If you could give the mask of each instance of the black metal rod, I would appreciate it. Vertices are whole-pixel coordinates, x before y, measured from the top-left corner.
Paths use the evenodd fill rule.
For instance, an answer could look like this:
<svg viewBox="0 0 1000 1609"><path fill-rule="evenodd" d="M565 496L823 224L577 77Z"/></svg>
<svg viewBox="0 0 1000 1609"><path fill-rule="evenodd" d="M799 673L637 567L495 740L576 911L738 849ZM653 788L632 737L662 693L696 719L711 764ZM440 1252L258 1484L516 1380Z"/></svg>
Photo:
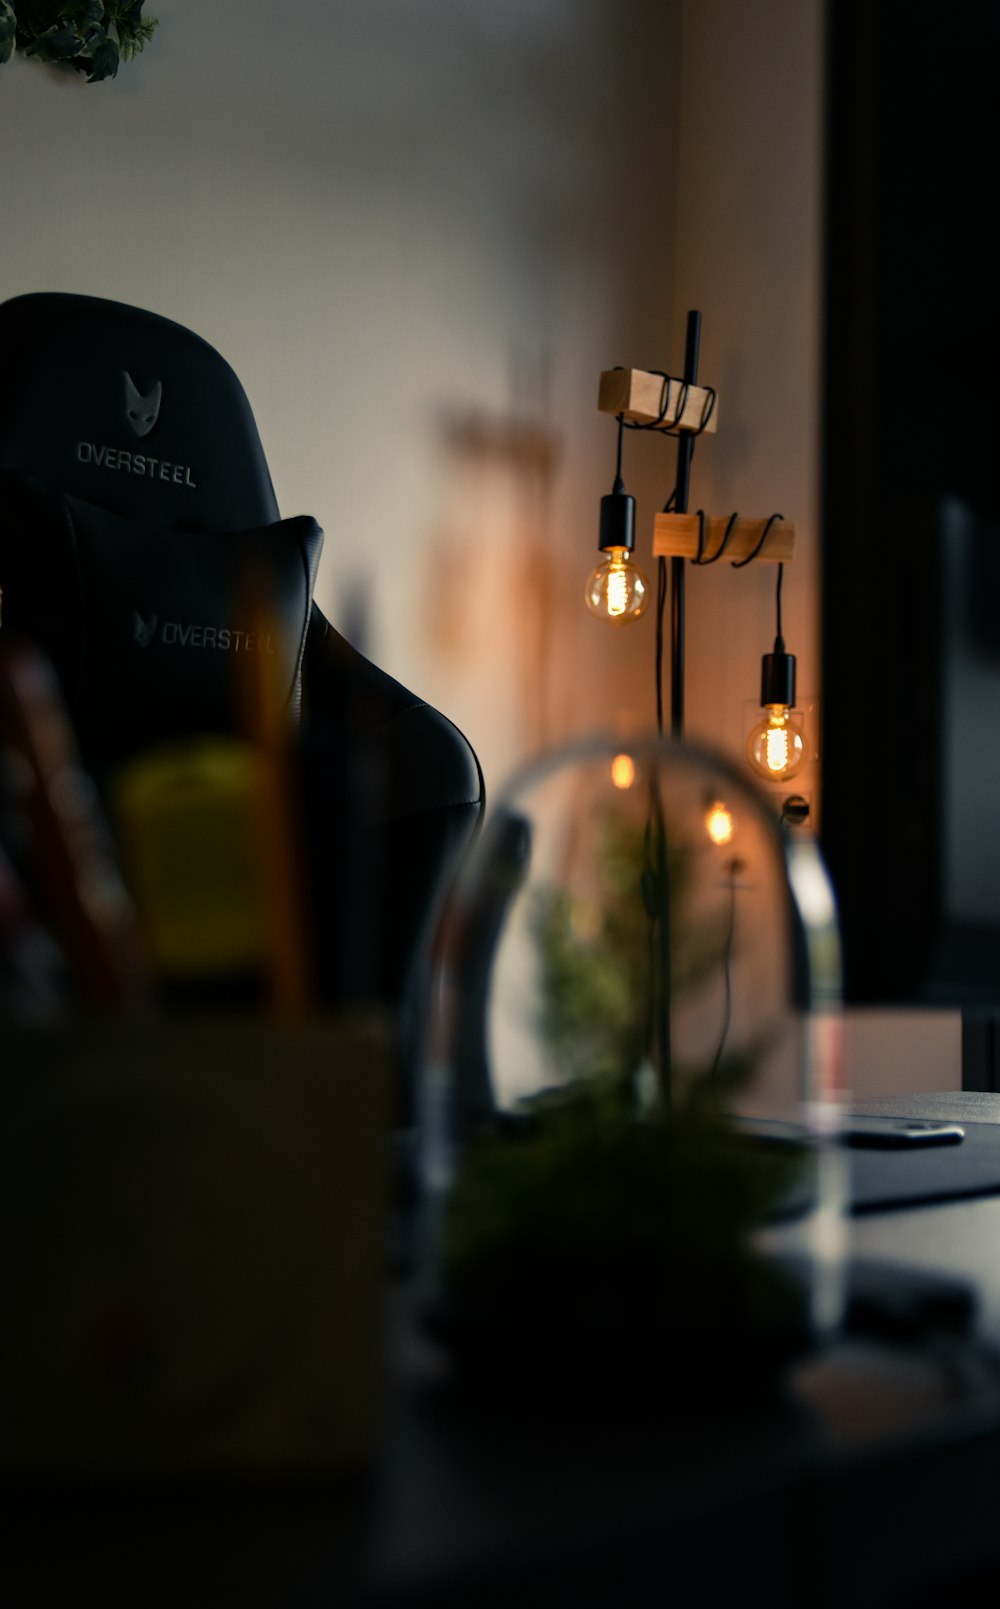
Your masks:
<svg viewBox="0 0 1000 1609"><path fill-rule="evenodd" d="M671 561L671 734L676 739L682 739L684 730L685 700L684 668L685 658L685 560L675 556ZM695 438L691 432L681 432L678 438L677 475L674 510L679 513L688 513L691 465ZM686 338L685 364L683 378L686 385L694 385L697 380L701 316L700 311L692 310L688 314Z"/></svg>
<svg viewBox="0 0 1000 1609"><path fill-rule="evenodd" d="M671 562L670 586L671 590L671 736L678 740L683 737L684 721L684 672L685 650L684 632L685 616L685 569L683 557L672 557Z"/></svg>

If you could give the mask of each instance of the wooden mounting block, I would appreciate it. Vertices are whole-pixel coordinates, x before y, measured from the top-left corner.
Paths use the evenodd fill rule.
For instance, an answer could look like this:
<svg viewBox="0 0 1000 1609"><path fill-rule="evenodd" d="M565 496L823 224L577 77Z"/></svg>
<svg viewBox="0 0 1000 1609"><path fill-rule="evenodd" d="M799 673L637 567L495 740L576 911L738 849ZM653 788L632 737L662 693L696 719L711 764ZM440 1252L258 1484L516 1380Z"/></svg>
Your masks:
<svg viewBox="0 0 1000 1609"><path fill-rule="evenodd" d="M697 556L700 520L698 514L660 514L655 517L653 552L656 557L679 557L693 560ZM720 562L745 561L759 543L768 520L759 518L738 518ZM792 521L778 520L771 527L757 560L771 563L788 562L794 557L795 525ZM705 556L709 559L720 550L729 522L729 516L705 518Z"/></svg>
<svg viewBox="0 0 1000 1609"><path fill-rule="evenodd" d="M677 409L684 391L684 381L672 376L667 383L661 375L635 369L614 369L602 372L600 378L598 410L616 416L623 415L626 420L640 424L651 424L658 419L664 400L664 385L669 383L669 395L667 411L657 428L666 431L679 429L699 433L713 394L708 389L694 385L689 386L682 415L677 418ZM717 426L717 404L712 403L710 416L703 429L708 433L715 433Z"/></svg>

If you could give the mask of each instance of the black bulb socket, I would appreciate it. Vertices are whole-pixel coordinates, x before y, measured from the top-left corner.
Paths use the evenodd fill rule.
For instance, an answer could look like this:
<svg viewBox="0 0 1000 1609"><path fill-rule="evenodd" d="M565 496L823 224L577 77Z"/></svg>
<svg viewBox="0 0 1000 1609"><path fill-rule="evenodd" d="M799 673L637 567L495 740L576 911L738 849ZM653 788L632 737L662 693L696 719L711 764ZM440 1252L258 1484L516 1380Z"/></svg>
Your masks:
<svg viewBox="0 0 1000 1609"><path fill-rule="evenodd" d="M633 550L635 539L635 498L617 488L601 499L599 550L606 552L614 548Z"/></svg>
<svg viewBox="0 0 1000 1609"><path fill-rule="evenodd" d="M779 639L773 652L762 656L761 681L761 706L778 705L793 707L795 703L796 683L796 665L795 656L786 652Z"/></svg>

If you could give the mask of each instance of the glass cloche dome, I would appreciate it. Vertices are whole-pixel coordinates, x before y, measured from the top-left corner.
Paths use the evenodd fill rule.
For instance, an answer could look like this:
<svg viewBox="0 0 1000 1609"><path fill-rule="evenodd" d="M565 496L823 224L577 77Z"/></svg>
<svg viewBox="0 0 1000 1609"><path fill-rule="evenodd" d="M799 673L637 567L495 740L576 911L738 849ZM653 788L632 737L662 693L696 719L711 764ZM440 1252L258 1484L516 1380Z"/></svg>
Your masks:
<svg viewBox="0 0 1000 1609"><path fill-rule="evenodd" d="M430 1322L461 1358L507 1372L618 1360L715 1372L724 1353L727 1379L761 1378L834 1326L840 1314L840 1205L836 1120L838 954L831 891L811 842L786 842L767 802L723 759L657 738L630 744L595 737L547 755L518 775L497 803L458 878L438 935L423 1082L420 1144Z"/></svg>

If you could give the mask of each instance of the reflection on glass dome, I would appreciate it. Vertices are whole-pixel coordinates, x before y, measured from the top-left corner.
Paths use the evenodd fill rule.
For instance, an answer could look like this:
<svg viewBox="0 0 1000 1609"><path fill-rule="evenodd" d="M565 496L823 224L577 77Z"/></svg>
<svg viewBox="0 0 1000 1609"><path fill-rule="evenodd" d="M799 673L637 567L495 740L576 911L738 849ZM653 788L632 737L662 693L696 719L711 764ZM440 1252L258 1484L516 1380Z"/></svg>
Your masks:
<svg viewBox="0 0 1000 1609"><path fill-rule="evenodd" d="M832 1090L817 1015L805 1011L808 973L828 1004L836 989L836 947L828 885L808 845L791 871L778 826L750 786L724 763L695 750L652 739L628 748L594 739L551 755L524 773L496 806L456 886L438 946L434 1020L425 1074L424 1171L431 1212L436 1319L458 1347L490 1356L528 1334L584 1356L590 1343L707 1359L737 1334L747 1364L786 1357L837 1317L837 1218L828 1146ZM813 909L803 913L794 890L805 878Z"/></svg>

